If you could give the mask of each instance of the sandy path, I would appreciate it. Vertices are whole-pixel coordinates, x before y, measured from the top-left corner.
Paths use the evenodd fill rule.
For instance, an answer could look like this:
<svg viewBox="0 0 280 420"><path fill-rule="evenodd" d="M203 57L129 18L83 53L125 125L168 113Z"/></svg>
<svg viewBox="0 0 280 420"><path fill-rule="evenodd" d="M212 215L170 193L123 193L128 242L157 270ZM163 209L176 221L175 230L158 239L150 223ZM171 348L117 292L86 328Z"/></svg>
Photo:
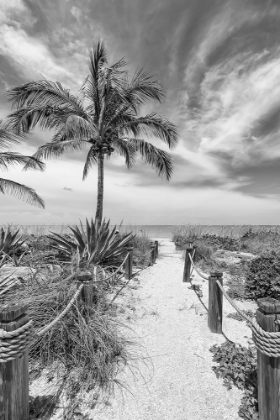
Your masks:
<svg viewBox="0 0 280 420"><path fill-rule="evenodd" d="M180 252L176 252L173 243L168 240L160 240L160 254L156 264L143 271L139 276L140 286L136 290L132 283L133 298L130 303L134 316L131 323L134 332L133 337L143 347L140 351L144 357L143 361L139 360L138 364L141 374L135 372L132 376L128 368L119 379L124 380L131 392L117 390L105 406L100 404L90 413L90 419L101 420L201 420L240 419L237 413L242 393L235 388L229 391L222 385L222 380L216 379L215 374L211 371L212 359L209 349L212 344L225 342L223 336L210 333L207 326L207 318L205 310L200 305L194 292L188 288L189 284L182 282L183 262ZM235 335L242 336L250 333L244 323L227 319L226 326L231 334L235 329ZM206 285L203 281L203 289L207 290ZM207 295L202 299L207 303ZM137 309L133 308L133 300Z"/></svg>

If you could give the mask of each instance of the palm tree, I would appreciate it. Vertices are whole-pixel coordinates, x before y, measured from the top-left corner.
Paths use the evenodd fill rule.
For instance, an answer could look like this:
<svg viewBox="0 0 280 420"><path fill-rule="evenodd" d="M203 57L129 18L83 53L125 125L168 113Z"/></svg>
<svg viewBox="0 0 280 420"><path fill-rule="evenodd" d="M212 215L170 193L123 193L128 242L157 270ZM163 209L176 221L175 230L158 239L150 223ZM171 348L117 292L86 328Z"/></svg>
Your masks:
<svg viewBox="0 0 280 420"><path fill-rule="evenodd" d="M44 170L44 164L34 157L26 156L22 155L18 153L9 151L11 145L18 144L19 141L14 134L7 128L7 124L0 120L0 168L6 170L7 170L9 165L14 164L25 164L24 169L35 169ZM17 182L2 178L0 178L0 192L4 194L7 193L11 194L19 198L21 198L33 205L37 205L44 208L44 201L37 194L34 189L31 188Z"/></svg>
<svg viewBox="0 0 280 420"><path fill-rule="evenodd" d="M152 165L158 174L169 180L172 173L172 161L169 154L146 141L145 137L152 136L158 138L164 142L171 148L176 145L178 137L176 127L165 118L155 113L139 116L140 108L149 100L153 99L160 102L164 97L164 92L160 84L148 73L141 69L136 71L131 79L124 68L127 64L123 59L112 65L107 67L107 54L103 44L100 40L96 47L89 53L89 74L85 80L77 96L73 95L59 83L46 80L31 82L8 91L8 97L16 111L9 116L10 126L20 134L28 132L38 124L42 129L54 129L55 133L51 142L40 147L34 157L40 159L60 156L63 152L80 150L85 145L89 146L83 171L83 180L87 175L89 170L96 162L98 166L98 183L96 221L100 225L103 214L104 174L104 156L110 157L115 152L125 157L125 161L128 168L132 166L138 153L148 164Z"/></svg>

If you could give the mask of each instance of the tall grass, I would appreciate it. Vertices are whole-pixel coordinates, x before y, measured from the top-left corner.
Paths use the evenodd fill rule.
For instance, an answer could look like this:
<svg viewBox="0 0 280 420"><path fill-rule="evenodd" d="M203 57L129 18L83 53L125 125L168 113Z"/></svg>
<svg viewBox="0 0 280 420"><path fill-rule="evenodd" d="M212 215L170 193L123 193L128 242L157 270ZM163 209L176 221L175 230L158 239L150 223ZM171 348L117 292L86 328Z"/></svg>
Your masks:
<svg viewBox="0 0 280 420"><path fill-rule="evenodd" d="M57 393L54 397L56 401L62 393L66 395L69 407L74 404L78 397L92 390L108 394L113 390L116 375L119 369L129 361L129 349L132 343L127 340L122 332L124 327L116 316L116 307L108 305L107 290L101 283L96 293L96 302L93 308L89 308L84 312L84 304L78 301L63 318L41 337L37 337L31 346L29 356L31 376L42 373L46 368L53 370L55 365ZM61 313L76 291L76 282L50 273L47 279L34 276L19 287L8 293L1 299L1 303L16 303L27 304L29 308L28 313L33 322L36 331L47 325Z"/></svg>
<svg viewBox="0 0 280 420"><path fill-rule="evenodd" d="M208 234L209 235L215 235L221 237L227 237L236 239L240 239L246 232L250 231L259 235L267 235L267 232L270 232L276 236L276 235L280 234L280 225L273 225L269 226L263 225L198 225L187 224L189 225L174 226L173 231L173 241L176 241L177 237L198 238Z"/></svg>

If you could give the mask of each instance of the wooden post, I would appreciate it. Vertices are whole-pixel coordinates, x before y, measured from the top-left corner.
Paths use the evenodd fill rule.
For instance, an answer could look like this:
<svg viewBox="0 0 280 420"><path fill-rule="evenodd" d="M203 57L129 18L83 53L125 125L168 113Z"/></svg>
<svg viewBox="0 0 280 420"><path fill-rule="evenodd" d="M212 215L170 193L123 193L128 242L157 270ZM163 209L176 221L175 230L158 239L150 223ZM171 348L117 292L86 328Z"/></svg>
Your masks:
<svg viewBox="0 0 280 420"><path fill-rule="evenodd" d="M158 257L158 248L159 244L158 240L155 240L155 244L156 258Z"/></svg>
<svg viewBox="0 0 280 420"><path fill-rule="evenodd" d="M223 304L223 296L222 292L218 286L216 282L218 279L223 287L223 273L217 272L211 272L209 279L209 289L208 320L208 326L211 332L221 334L222 332L222 326Z"/></svg>
<svg viewBox="0 0 280 420"><path fill-rule="evenodd" d="M258 396L259 420L280 420L280 400L279 396L280 384L280 357L270 357L257 350L258 382ZM256 318L258 323L264 331L271 332L280 332L280 325L273 322L277 319L280 319L280 301L272 298L263 298L257 300L258 308L256 312Z"/></svg>
<svg viewBox="0 0 280 420"><path fill-rule="evenodd" d="M97 303L97 296L95 291L95 287L93 281L93 274L89 272L82 272L77 275L77 287L79 287L81 283L81 281L84 285L80 295L80 300L83 304L84 307L82 312L84 313L88 312L89 308L92 308L95 303Z"/></svg>
<svg viewBox="0 0 280 420"><path fill-rule="evenodd" d="M28 346L23 354L15 359L4 363L0 363L0 420L29 420L29 382L28 359ZM8 332L13 331L26 324L29 320L27 313L28 305L17 305L15 306L6 306L1 308L0 317L0 328Z"/></svg>
<svg viewBox="0 0 280 420"><path fill-rule="evenodd" d="M125 264L125 278L129 280L132 278L132 274L133 260L133 247L127 247L126 249L129 254Z"/></svg>
<svg viewBox="0 0 280 420"><path fill-rule="evenodd" d="M152 264L155 264L156 260L156 246L153 242L151 246L152 251L151 254L151 258Z"/></svg>
<svg viewBox="0 0 280 420"><path fill-rule="evenodd" d="M189 252L190 254L193 250L193 248L187 248L186 251L185 256L185 260L183 276L183 282L190 282L191 265L191 261L189 257Z"/></svg>

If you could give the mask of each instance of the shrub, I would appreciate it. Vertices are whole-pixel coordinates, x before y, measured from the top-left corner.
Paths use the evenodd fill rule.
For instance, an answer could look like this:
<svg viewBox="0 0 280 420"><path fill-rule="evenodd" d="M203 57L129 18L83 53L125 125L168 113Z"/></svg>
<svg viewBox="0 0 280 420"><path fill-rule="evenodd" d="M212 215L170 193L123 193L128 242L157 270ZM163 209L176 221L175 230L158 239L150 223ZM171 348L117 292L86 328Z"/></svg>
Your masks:
<svg viewBox="0 0 280 420"><path fill-rule="evenodd" d="M23 241L21 236L18 236L19 230L15 231L17 232L12 232L8 226L7 230L1 228L0 233L0 253L11 254L13 254L17 252L21 247L25 241L24 240Z"/></svg>
<svg viewBox="0 0 280 420"><path fill-rule="evenodd" d="M73 228L69 227L73 234L73 238L68 239L64 236L54 233L49 237L56 242L56 245L51 245L53 248L62 252L70 259L76 259L78 266L88 266L91 264L113 264L123 259L126 248L130 243L134 236L132 233L121 236L122 235L116 235L116 226L111 231L109 222L103 221L100 227L97 227L92 219L90 224L86 218L86 226L85 231L81 222L80 224L80 228L77 226Z"/></svg>
<svg viewBox="0 0 280 420"><path fill-rule="evenodd" d="M262 256L254 259L248 264L248 268L246 276L245 293L246 298L252 299L256 299L264 297L270 297L278 299L280 296L280 260L278 256L274 254L269 255L271 256Z"/></svg>
<svg viewBox="0 0 280 420"><path fill-rule="evenodd" d="M196 242L196 248L195 257L195 261L203 260L207 262L211 260L213 254L213 250L212 247L208 246L203 243L199 241L200 242Z"/></svg>
<svg viewBox="0 0 280 420"><path fill-rule="evenodd" d="M244 391L244 393L239 410L239 416L247 420L258 420L257 387L257 366L256 351L255 347L251 347L247 348L234 343L226 342L220 346L214 345L210 348L210 352L213 353L213 360L217 365L212 367L213 370L218 378L223 378L224 385L229 389L231 389L233 385Z"/></svg>
<svg viewBox="0 0 280 420"><path fill-rule="evenodd" d="M93 389L98 393L108 394L113 390L116 374L125 364L129 363L129 349L133 343L128 341L124 334L124 324L115 319L116 307L108 305L108 299L104 285L100 283L97 292L98 298L91 311L83 312L83 306L78 302L74 303L67 315L62 318L49 330L35 340L30 347L29 356L31 380L40 375L44 368L50 372L50 378L58 388L55 392L54 398L57 402L62 392L69 398L66 404L71 406L78 399L78 394L83 395ZM47 282L42 279L28 280L24 285L11 292L8 297L1 297L1 303L17 304L20 302L29 306L29 314L34 323L35 331L47 325L57 317L64 309L76 291L76 285L72 278L61 276L57 277L50 274Z"/></svg>
<svg viewBox="0 0 280 420"><path fill-rule="evenodd" d="M227 237L221 237L219 236L206 234L206 235L201 236L203 237L201 238L206 245L211 246L216 250L217 249L222 249L232 251L238 251L240 248L240 244L239 240L236 239L231 237L225 236Z"/></svg>
<svg viewBox="0 0 280 420"><path fill-rule="evenodd" d="M244 278L240 275L235 275L231 274L227 281L228 290L228 294L232 299L241 300L245 299L245 283Z"/></svg>

